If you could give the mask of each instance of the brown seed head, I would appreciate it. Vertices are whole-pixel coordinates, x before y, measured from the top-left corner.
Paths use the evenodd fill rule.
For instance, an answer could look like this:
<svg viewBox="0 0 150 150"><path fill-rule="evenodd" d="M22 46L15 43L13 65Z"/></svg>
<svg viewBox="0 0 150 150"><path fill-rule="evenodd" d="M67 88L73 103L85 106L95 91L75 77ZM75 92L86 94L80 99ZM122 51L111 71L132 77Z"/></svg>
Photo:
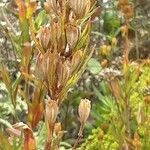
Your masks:
<svg viewBox="0 0 150 150"><path fill-rule="evenodd" d="M91 102L87 99L81 99L81 101L78 108L79 118L80 116L80 121L81 123L85 123L89 116L91 108Z"/></svg>

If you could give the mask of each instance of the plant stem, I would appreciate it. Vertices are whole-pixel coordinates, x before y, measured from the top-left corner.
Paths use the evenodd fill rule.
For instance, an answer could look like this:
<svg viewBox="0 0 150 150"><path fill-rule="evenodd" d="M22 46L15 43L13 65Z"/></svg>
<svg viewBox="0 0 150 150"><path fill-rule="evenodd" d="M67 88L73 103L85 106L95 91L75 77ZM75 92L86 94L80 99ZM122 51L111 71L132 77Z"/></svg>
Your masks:
<svg viewBox="0 0 150 150"><path fill-rule="evenodd" d="M78 138L77 138L73 147L73 150L75 150L83 135L82 136L83 131L84 123L81 123L80 128L78 134Z"/></svg>

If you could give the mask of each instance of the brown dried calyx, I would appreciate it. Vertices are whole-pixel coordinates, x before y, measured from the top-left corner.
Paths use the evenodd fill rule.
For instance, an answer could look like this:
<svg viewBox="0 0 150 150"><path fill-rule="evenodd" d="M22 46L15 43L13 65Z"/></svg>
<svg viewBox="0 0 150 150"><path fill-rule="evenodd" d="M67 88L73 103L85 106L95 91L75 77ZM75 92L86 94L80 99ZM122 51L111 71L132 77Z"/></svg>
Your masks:
<svg viewBox="0 0 150 150"><path fill-rule="evenodd" d="M67 42L69 46L70 49L73 49L76 45L79 38L79 29L75 26L71 25L67 25L66 28L66 34Z"/></svg>
<svg viewBox="0 0 150 150"><path fill-rule="evenodd" d="M49 10L54 10L52 11L57 12L57 1L59 0L46 0L47 5L48 3Z"/></svg>
<svg viewBox="0 0 150 150"><path fill-rule="evenodd" d="M69 3L71 8L75 14L77 18L82 18L88 11L89 13L89 11L91 7L91 0L85 0L87 1L83 0L69 0Z"/></svg>
<svg viewBox="0 0 150 150"><path fill-rule="evenodd" d="M91 108L91 102L87 99L81 99L81 101L79 105L78 111L81 124L84 123L85 123L89 116Z"/></svg>
<svg viewBox="0 0 150 150"><path fill-rule="evenodd" d="M54 125L55 121L56 123L57 116L59 112L59 108L57 102L53 100L48 100L46 103L45 113L45 117L49 125Z"/></svg>
<svg viewBox="0 0 150 150"><path fill-rule="evenodd" d="M45 26L42 26L40 30L38 35L39 39L39 41L44 50L47 50L48 48L48 46L50 42L50 28Z"/></svg>

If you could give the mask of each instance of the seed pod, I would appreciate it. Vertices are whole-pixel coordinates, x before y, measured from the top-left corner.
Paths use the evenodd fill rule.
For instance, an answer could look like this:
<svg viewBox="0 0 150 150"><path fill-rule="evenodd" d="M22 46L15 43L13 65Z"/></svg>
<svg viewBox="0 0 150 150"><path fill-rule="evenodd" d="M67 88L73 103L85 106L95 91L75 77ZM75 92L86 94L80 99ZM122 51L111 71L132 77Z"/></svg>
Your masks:
<svg viewBox="0 0 150 150"><path fill-rule="evenodd" d="M39 39L41 46L44 47L42 48L46 50L48 47L50 40L50 29L48 27L42 26L44 27L41 27L40 31L38 37L39 35Z"/></svg>
<svg viewBox="0 0 150 150"><path fill-rule="evenodd" d="M81 99L81 101L78 108L79 118L80 116L80 121L81 123L85 123L89 116L91 107L91 102L87 99Z"/></svg>
<svg viewBox="0 0 150 150"><path fill-rule="evenodd" d="M83 0L70 0L70 6L74 12L75 14L78 18L82 18L88 10L89 9L91 4L90 0L85 0L87 1Z"/></svg>
<svg viewBox="0 0 150 150"><path fill-rule="evenodd" d="M66 28L66 34L67 42L69 46L70 49L73 49L75 47L79 37L79 33L78 28L72 25L68 25Z"/></svg>
<svg viewBox="0 0 150 150"><path fill-rule="evenodd" d="M83 51L81 50L79 50L75 52L72 58L71 63L71 68L73 72L79 64L83 55Z"/></svg>
<svg viewBox="0 0 150 150"><path fill-rule="evenodd" d="M43 59L43 56L40 52L38 55L37 53L36 59L35 68L34 72L35 76L41 80L43 80L43 72L41 63Z"/></svg>
<svg viewBox="0 0 150 150"><path fill-rule="evenodd" d="M46 0L46 1L49 5L49 6L55 13L57 10L57 0Z"/></svg>
<svg viewBox="0 0 150 150"><path fill-rule="evenodd" d="M46 103L46 107L45 114L46 120L47 120L49 125L53 125L55 123L59 110L59 108L57 102L53 100L48 100Z"/></svg>
<svg viewBox="0 0 150 150"><path fill-rule="evenodd" d="M63 64L62 61L58 62L57 71L58 81L58 85L57 83L58 87L62 86L61 87L66 84L67 81L70 75L70 63L67 59Z"/></svg>

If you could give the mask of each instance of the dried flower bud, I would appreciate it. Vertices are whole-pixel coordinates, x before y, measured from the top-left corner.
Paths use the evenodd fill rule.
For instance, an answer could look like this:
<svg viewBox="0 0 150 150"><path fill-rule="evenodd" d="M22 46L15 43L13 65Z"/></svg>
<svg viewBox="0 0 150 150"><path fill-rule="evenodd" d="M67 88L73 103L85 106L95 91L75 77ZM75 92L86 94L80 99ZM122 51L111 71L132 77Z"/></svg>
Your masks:
<svg viewBox="0 0 150 150"><path fill-rule="evenodd" d="M58 62L57 70L58 82L58 87L60 87L61 85L61 87L65 84L66 84L67 81L69 77L71 72L70 68L71 66L69 61L67 59L63 64L62 61Z"/></svg>
<svg viewBox="0 0 150 150"><path fill-rule="evenodd" d="M72 49L75 47L79 37L79 32L77 27L70 25L69 24L66 28L66 33L67 43L69 44L69 48Z"/></svg>
<svg viewBox="0 0 150 150"><path fill-rule="evenodd" d="M46 102L46 106L45 115L46 119L49 124L49 125L53 125L55 123L59 110L59 108L57 102L53 100L49 100Z"/></svg>
<svg viewBox="0 0 150 150"><path fill-rule="evenodd" d="M82 123L85 123L89 116L91 107L91 102L87 99L81 99L81 101L79 105L78 111L80 119L81 124Z"/></svg>
<svg viewBox="0 0 150 150"><path fill-rule="evenodd" d="M44 55L40 53L37 55L36 62L35 75L42 80L45 79L46 79L48 71L49 63L49 59L50 61L49 57L49 53L48 52L44 54Z"/></svg>
<svg viewBox="0 0 150 150"><path fill-rule="evenodd" d="M83 0L70 0L70 6L73 10L75 14L78 18L82 18L85 14L90 8L91 4L90 0L85 0L87 1Z"/></svg>
<svg viewBox="0 0 150 150"><path fill-rule="evenodd" d="M111 82L110 80L108 86L111 92L116 99L120 99L121 97L121 91L119 85L118 80L112 78L114 78L112 75L111 80Z"/></svg>
<svg viewBox="0 0 150 150"><path fill-rule="evenodd" d="M48 27L42 26L44 27L41 27L40 31L38 37L39 35L39 39L41 46L44 47L42 48L46 50L48 47L50 40L50 29Z"/></svg>
<svg viewBox="0 0 150 150"><path fill-rule="evenodd" d="M57 10L57 0L46 0L46 1L49 5L49 6L55 13Z"/></svg>
<svg viewBox="0 0 150 150"><path fill-rule="evenodd" d="M75 52L72 58L71 63L71 68L73 72L79 64L83 55L83 51L81 50L79 50Z"/></svg>

